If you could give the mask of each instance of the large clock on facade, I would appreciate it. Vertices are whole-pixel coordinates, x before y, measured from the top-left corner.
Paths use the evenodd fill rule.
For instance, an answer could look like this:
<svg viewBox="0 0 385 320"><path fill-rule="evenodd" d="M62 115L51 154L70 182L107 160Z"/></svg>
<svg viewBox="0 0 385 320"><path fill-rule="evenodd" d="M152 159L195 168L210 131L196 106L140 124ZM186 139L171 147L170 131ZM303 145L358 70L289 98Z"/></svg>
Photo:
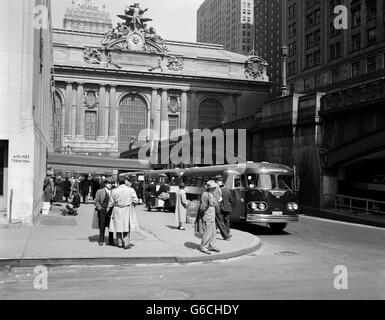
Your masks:
<svg viewBox="0 0 385 320"><path fill-rule="evenodd" d="M136 32L131 32L133 33L128 34L127 39L127 49L134 51L142 51L143 48L145 43L145 39L144 38L140 33Z"/></svg>

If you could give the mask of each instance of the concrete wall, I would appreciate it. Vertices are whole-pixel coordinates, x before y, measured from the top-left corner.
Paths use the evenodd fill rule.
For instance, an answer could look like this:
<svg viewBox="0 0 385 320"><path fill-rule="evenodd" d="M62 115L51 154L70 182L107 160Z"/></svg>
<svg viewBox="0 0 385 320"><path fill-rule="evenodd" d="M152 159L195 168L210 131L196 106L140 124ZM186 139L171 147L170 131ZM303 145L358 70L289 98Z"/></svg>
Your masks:
<svg viewBox="0 0 385 320"><path fill-rule="evenodd" d="M26 223L31 223L41 207L42 191L42 186L45 174L46 151L49 145L51 130L52 108L51 83L52 53L50 22L50 0L15 0L4 2L0 8L0 20L2 24L0 31L0 36L4 44L0 49L0 139L9 140L9 146L8 195L13 188L14 193L12 215L14 219L19 219ZM42 16L48 23L48 28L39 29L35 27L37 20L37 15ZM35 7L40 9L35 17ZM9 215L9 205L7 209Z"/></svg>

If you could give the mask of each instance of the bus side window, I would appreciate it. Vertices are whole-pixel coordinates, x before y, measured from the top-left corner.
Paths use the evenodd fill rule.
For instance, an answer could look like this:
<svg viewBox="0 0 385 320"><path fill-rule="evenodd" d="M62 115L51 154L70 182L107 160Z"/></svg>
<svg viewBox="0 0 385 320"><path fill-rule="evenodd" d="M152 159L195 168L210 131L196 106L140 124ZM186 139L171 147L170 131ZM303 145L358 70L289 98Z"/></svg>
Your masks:
<svg viewBox="0 0 385 320"><path fill-rule="evenodd" d="M240 177L239 176L235 176L234 179L234 189L237 189L242 188L242 182Z"/></svg>

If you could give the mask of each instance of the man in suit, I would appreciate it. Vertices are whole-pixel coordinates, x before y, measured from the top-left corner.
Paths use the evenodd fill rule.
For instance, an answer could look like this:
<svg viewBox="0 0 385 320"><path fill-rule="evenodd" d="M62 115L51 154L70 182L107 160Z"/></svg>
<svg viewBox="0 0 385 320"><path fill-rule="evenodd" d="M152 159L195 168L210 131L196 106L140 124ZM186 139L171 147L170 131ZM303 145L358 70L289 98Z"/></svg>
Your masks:
<svg viewBox="0 0 385 320"><path fill-rule="evenodd" d="M105 187L97 191L95 197L94 203L96 208L94 209L97 211L99 227L99 246L103 246L105 239L105 228L109 228L112 210L112 209L108 210L108 207L110 199L112 186L113 182L112 179L108 179L105 183ZM109 245L112 246L114 245L113 233L109 231Z"/></svg>
<svg viewBox="0 0 385 320"><path fill-rule="evenodd" d="M89 190L91 185L91 181L89 180L87 176L84 176L82 180L79 185L81 194L83 198L83 203L87 203L89 192Z"/></svg>
<svg viewBox="0 0 385 320"><path fill-rule="evenodd" d="M223 224L221 229L220 227L220 230L224 229L223 233L221 232L224 239L225 240L229 240L232 236L230 233L230 215L231 217L233 199L232 195L229 189L228 190L222 182L221 186L222 196L221 209L221 213Z"/></svg>
<svg viewBox="0 0 385 320"><path fill-rule="evenodd" d="M218 188L214 191L214 196L216 204L216 224L224 240L228 240L231 238L230 231L230 226L229 224L230 220L231 204L232 200L230 191L225 188L222 177L217 177L216 182ZM220 196L220 200L215 199ZM225 200L224 193L226 193L226 198ZM226 207L224 211L224 206Z"/></svg>

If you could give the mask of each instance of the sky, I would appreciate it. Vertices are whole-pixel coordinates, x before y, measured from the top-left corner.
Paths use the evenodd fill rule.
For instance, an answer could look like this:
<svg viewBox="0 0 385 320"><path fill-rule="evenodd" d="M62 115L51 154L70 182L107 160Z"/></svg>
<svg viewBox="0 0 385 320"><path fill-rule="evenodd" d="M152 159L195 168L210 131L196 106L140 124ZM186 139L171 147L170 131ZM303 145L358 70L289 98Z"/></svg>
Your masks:
<svg viewBox="0 0 385 320"><path fill-rule="evenodd" d="M164 38L169 40L192 41L196 41L196 19L197 10L204 0L117 0L94 0L101 8L104 3L106 6L106 11L110 13L114 25L121 20L115 16L124 13L125 6L138 2L143 9L148 8L145 16L154 20L148 24L154 27L159 35ZM72 0L52 0L52 22L54 28L62 28L64 15L67 7L72 7ZM81 0L75 0L76 5Z"/></svg>

